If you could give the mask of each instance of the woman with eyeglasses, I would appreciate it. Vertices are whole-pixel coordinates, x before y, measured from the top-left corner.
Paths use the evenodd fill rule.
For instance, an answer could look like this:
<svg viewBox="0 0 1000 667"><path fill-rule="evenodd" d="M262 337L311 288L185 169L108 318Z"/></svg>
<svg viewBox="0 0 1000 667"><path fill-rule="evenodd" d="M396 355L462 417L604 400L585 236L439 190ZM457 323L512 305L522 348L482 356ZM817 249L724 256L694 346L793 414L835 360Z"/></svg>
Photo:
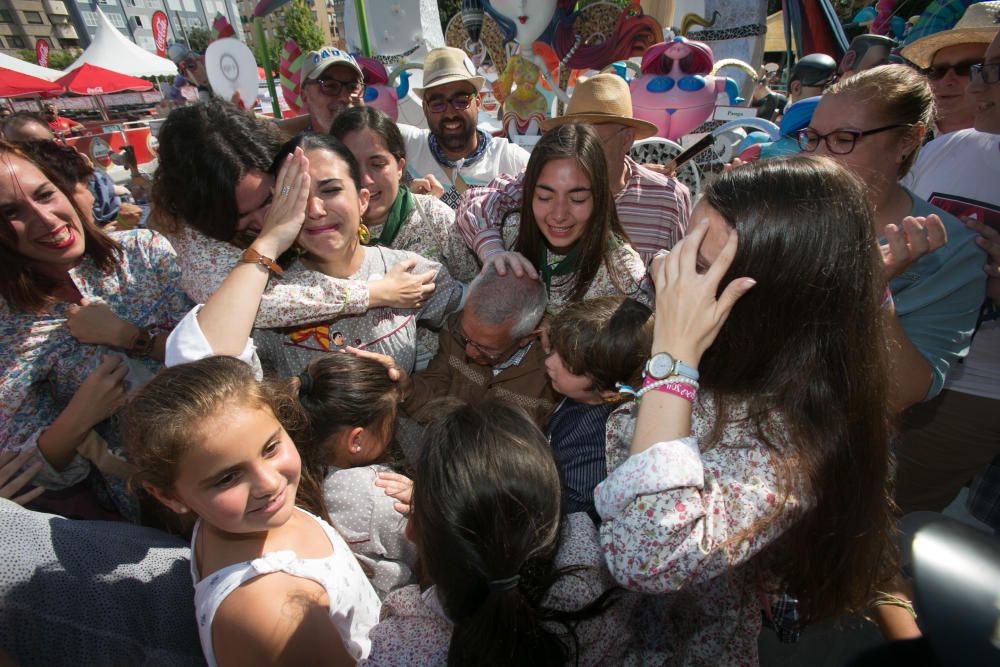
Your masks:
<svg viewBox="0 0 1000 667"><path fill-rule="evenodd" d="M501 236L507 249L520 255L535 268L549 295L547 311L550 315L558 314L567 304L604 296L626 296L651 306L651 287L643 260L632 247L628 236L620 224L609 182L606 160L599 136L591 125L568 123L546 132L532 151L524 176L524 195L520 208L505 212L501 226Z"/></svg>
<svg viewBox="0 0 1000 667"><path fill-rule="evenodd" d="M886 308L894 381L890 404L897 410L934 397L941 390L949 367L965 354L984 297L983 253L972 241L972 234L957 218L921 199L898 182L910 169L934 116L933 94L925 78L908 66L888 65L866 70L837 82L822 96L809 125L798 134L801 150L830 156L866 182L877 234L883 243L884 271L892 297Z"/></svg>

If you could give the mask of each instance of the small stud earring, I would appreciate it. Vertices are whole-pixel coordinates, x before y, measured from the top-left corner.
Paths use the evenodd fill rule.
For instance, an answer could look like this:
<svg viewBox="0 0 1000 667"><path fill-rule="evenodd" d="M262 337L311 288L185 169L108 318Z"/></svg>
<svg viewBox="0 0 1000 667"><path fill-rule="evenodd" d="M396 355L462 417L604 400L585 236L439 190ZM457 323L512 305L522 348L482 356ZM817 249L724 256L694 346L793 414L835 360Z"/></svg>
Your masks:
<svg viewBox="0 0 1000 667"><path fill-rule="evenodd" d="M356 454L360 452L362 450L361 449L360 445L356 445L352 446L351 451Z"/></svg>

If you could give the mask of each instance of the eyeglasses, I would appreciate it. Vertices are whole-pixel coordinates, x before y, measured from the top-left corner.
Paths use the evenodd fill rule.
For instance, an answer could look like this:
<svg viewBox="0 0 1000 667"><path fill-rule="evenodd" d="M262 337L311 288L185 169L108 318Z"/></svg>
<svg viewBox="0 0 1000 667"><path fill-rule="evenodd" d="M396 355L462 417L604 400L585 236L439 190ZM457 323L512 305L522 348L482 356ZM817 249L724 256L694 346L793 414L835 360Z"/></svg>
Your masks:
<svg viewBox="0 0 1000 667"><path fill-rule="evenodd" d="M802 129L797 134L797 139L800 149L806 152L813 152L817 150L821 141L825 142L830 153L838 155L848 155L854 150L857 140L864 137L899 128L912 127L908 124L893 124L866 131L861 131L846 129L836 129L822 136L811 128Z"/></svg>
<svg viewBox="0 0 1000 667"><path fill-rule="evenodd" d="M470 346L490 362L491 365L495 365L504 359L507 354L512 347L518 343L516 341L506 348L498 352L494 352L486 349L463 334L460 328L461 324L456 324L451 331L454 338L463 348Z"/></svg>
<svg viewBox="0 0 1000 667"><path fill-rule="evenodd" d="M361 92L364 86L363 81L357 79L349 81L345 81L334 79L321 79L314 80L314 83L318 84L323 94L329 96L339 96L346 90L349 95L356 95Z"/></svg>
<svg viewBox="0 0 1000 667"><path fill-rule="evenodd" d="M449 99L440 98L436 98L432 100L426 101L427 108L434 113L442 113L446 111L449 105L456 110L466 110L471 104L476 95L464 93L455 95Z"/></svg>
<svg viewBox="0 0 1000 667"><path fill-rule="evenodd" d="M929 80L935 81L943 79L950 71L954 71L957 77L968 77L973 66L979 64L979 60L974 60L947 65L932 66L925 69L924 73Z"/></svg>
<svg viewBox="0 0 1000 667"><path fill-rule="evenodd" d="M974 81L979 80L986 84L996 84L1000 79L1000 63L991 63L987 64L977 64L970 67L970 80Z"/></svg>

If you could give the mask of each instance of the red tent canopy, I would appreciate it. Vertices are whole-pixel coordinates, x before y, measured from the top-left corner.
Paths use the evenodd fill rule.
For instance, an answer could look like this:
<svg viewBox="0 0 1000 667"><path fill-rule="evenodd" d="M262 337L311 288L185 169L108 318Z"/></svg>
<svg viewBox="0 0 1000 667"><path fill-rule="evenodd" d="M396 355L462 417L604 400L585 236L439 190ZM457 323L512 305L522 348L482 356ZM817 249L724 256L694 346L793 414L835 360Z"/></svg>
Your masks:
<svg viewBox="0 0 1000 667"><path fill-rule="evenodd" d="M127 91L134 91L138 92L151 90L154 86L151 82L135 77L119 73L89 64L85 64L57 79L56 83L60 84L70 92L83 95L101 95Z"/></svg>
<svg viewBox="0 0 1000 667"><path fill-rule="evenodd" d="M0 97L17 97L44 94L62 94L64 90L63 86L43 79L5 68L0 68Z"/></svg>

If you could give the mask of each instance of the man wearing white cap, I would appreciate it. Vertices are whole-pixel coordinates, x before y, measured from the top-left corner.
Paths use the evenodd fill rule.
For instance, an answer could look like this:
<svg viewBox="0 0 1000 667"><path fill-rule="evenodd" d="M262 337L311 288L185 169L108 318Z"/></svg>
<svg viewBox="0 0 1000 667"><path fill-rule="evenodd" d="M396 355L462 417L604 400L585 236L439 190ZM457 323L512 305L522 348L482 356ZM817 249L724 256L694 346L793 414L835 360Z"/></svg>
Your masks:
<svg viewBox="0 0 1000 667"><path fill-rule="evenodd" d="M429 51L423 62L423 87L413 89L422 100L429 131L404 124L398 125L406 144L407 170L414 179L432 175L444 185L445 191L442 200L454 208L460 195L470 186L483 185L502 173L519 174L527 164L529 153L519 146L501 138L495 138L476 127L481 103L480 91L485 79L475 74L475 66L462 50L450 47L444 47Z"/></svg>
<svg viewBox="0 0 1000 667"><path fill-rule="evenodd" d="M934 400L914 406L906 413L897 445L896 500L904 512L923 510L939 511L948 505L970 479L1000 453L1000 321L998 317L996 281L1000 279L1000 269L992 257L986 269L991 280L984 308L967 356L949 372L943 392ZM971 115L968 128L944 133L925 146L905 183L915 194L956 215L1000 228L1000 113L996 110L1000 95L1000 2L982 2L970 6L954 28L915 41L902 54L913 62L947 69L940 81L962 73L969 95ZM984 235L990 235L989 229L979 228ZM987 250L996 253L991 242ZM966 60L958 59L964 51ZM942 61L942 53L950 56Z"/></svg>
<svg viewBox="0 0 1000 667"><path fill-rule="evenodd" d="M602 73L578 83L564 115L541 123L544 131L565 123L591 123L600 137L608 167L610 183L620 221L637 252L647 261L660 249L669 249L683 237L691 207L689 190L676 180L642 167L628 156L635 140L653 136L657 130L653 124L634 118L628 84L616 73ZM534 275L534 268L518 259L519 255L504 252L499 230L504 213L520 208L523 196L521 171L514 175L497 177L488 187L471 191L460 200L456 221L466 240L483 262L492 261L502 273L509 263L518 274L522 269Z"/></svg>
<svg viewBox="0 0 1000 667"><path fill-rule="evenodd" d="M315 131L324 134L328 133L334 119L348 107L362 104L360 95L364 89L363 74L361 68L350 54L334 47L324 47L320 50L307 52L302 60L301 81L301 94L304 110L310 114L311 128Z"/></svg>

